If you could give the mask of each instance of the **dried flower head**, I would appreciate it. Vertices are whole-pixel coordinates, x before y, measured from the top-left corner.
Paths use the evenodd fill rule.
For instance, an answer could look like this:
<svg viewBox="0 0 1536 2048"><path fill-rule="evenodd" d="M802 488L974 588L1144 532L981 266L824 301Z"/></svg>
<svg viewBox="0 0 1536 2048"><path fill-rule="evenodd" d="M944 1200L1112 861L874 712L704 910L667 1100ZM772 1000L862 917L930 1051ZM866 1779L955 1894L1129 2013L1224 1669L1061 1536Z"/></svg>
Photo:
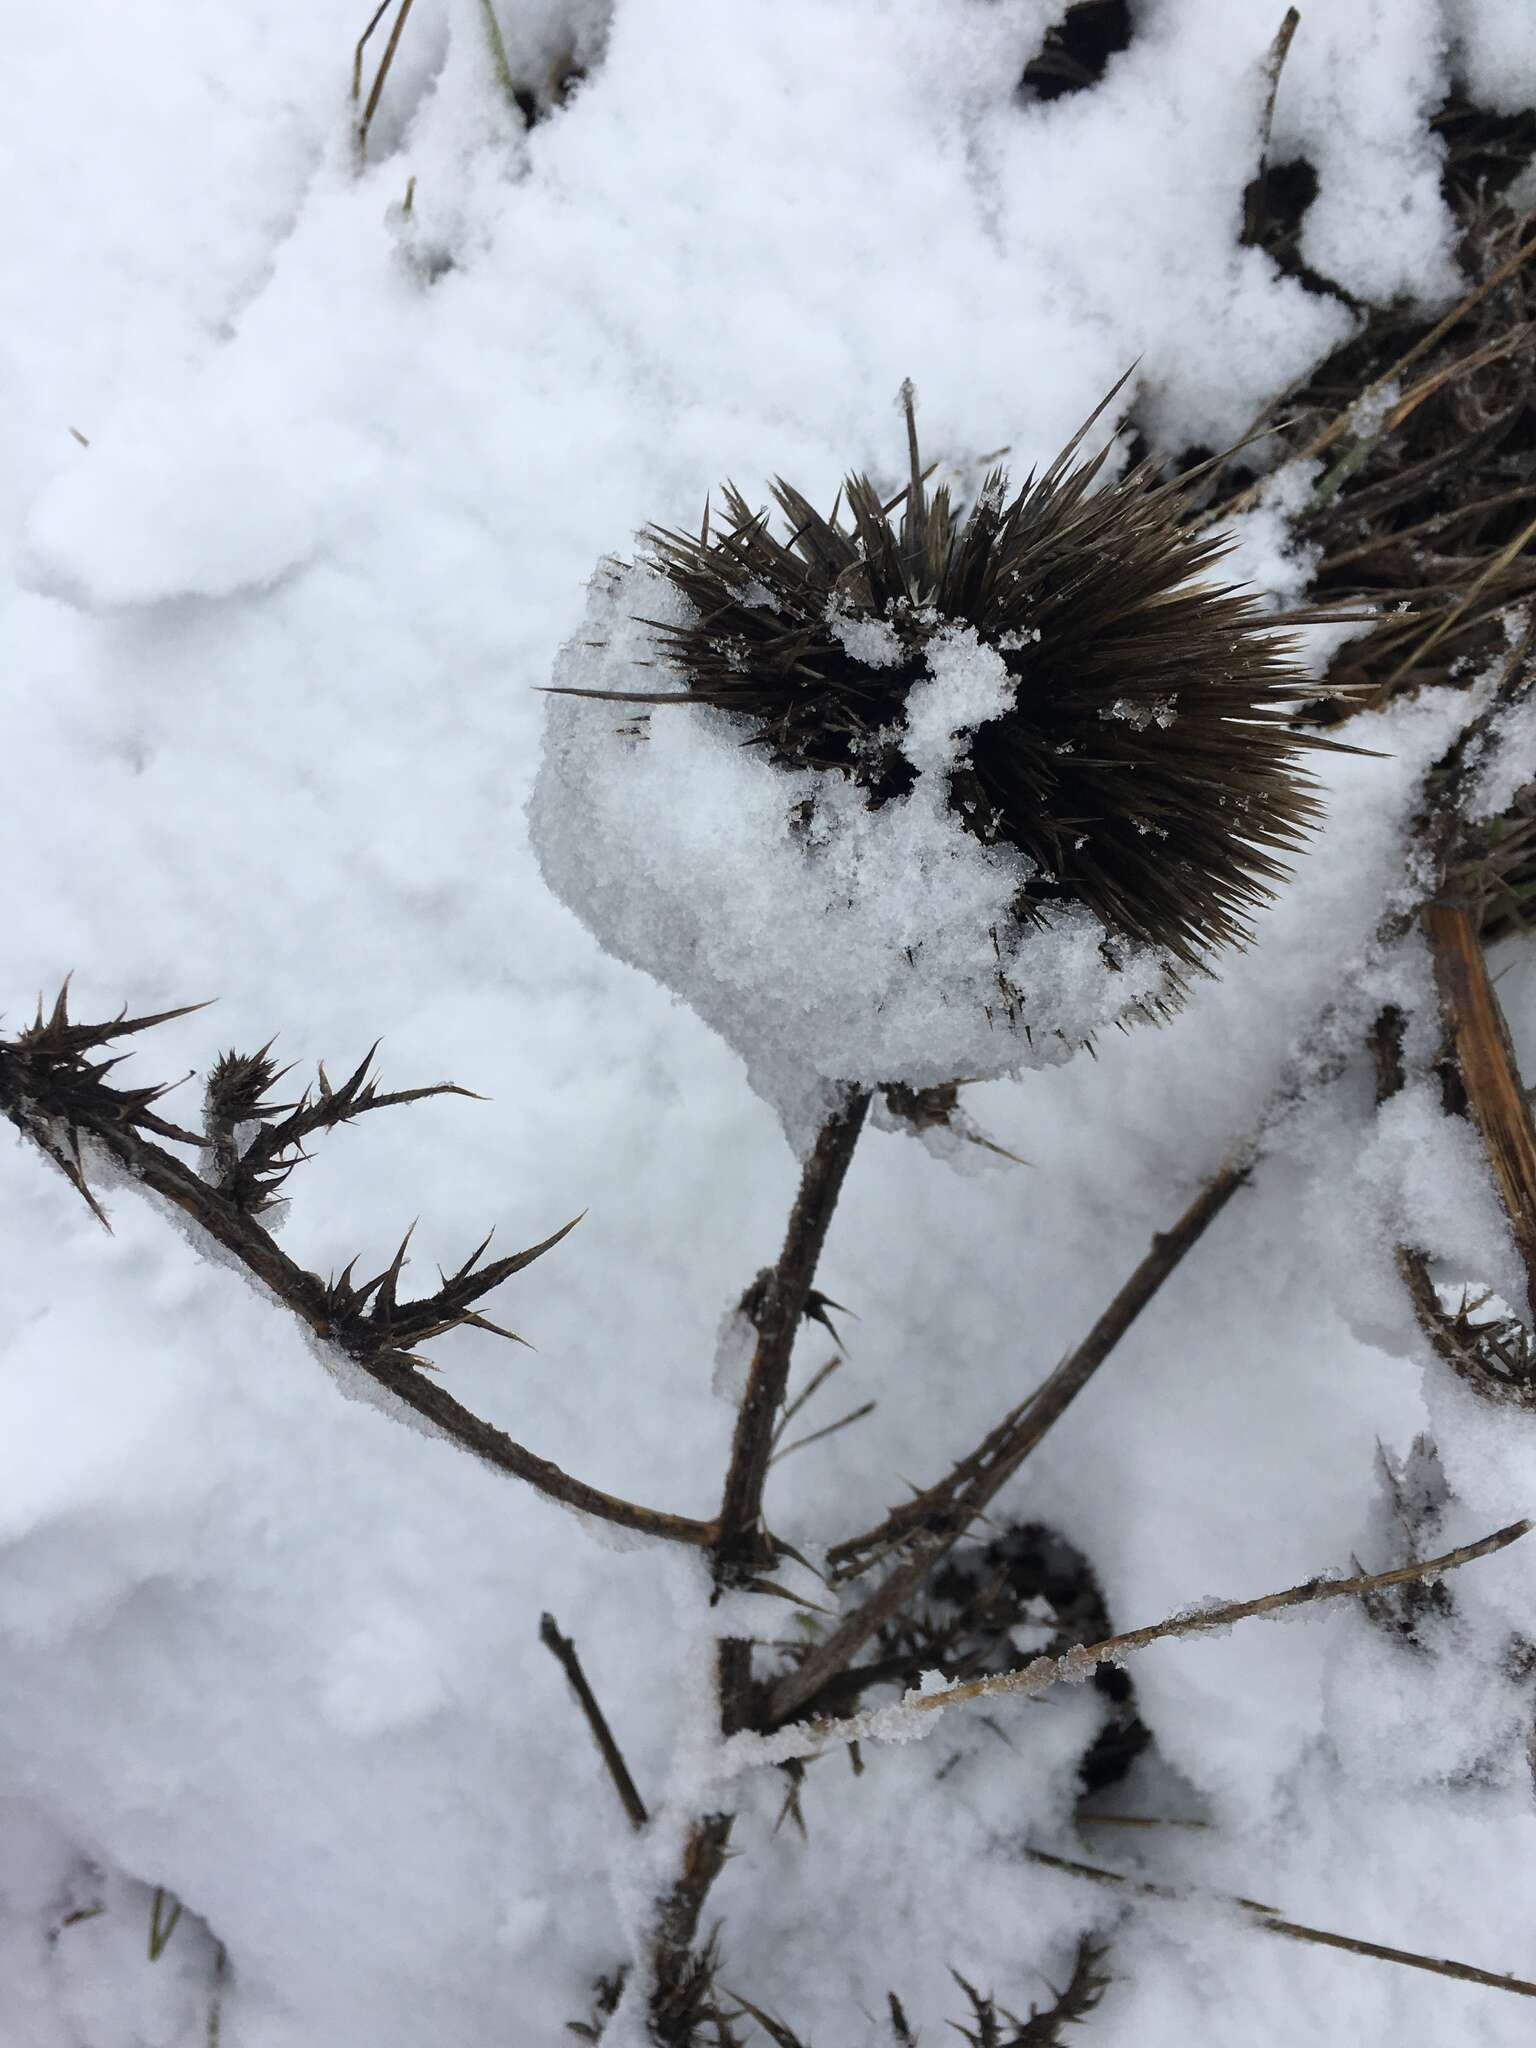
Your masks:
<svg viewBox="0 0 1536 2048"><path fill-rule="evenodd" d="M1106 454L1078 455L1092 419L1047 469L1015 492L996 470L967 510L924 471L906 388L910 480L893 495L855 474L827 516L783 481L773 487L786 532L728 488L723 525L706 518L698 535L651 529L638 562L607 561L594 579L586 625L561 653L529 822L545 878L613 954L645 969L693 1005L746 1059L798 1146L848 1085L927 1091L1065 1058L1112 1023L1164 1013L1216 947L1237 942L1318 813L1299 755L1328 741L1292 729L1291 708L1309 684L1260 598L1208 580L1228 543L1195 527L1188 484L1162 484L1149 463L1106 483Z"/></svg>
<svg viewBox="0 0 1536 2048"><path fill-rule="evenodd" d="M1085 904L1110 933L1198 966L1212 947L1249 937L1246 915L1286 872L1278 856L1299 846L1318 809L1296 756L1322 742L1289 722L1308 680L1256 595L1202 580L1231 544L1190 524L1187 485L1161 482L1152 459L1096 489L1109 450L1075 461L1087 424L1047 469L1010 496L1006 473L994 469L968 513L941 486L929 493L906 386L911 481L888 500L866 475L851 475L829 516L780 478L772 490L789 528L781 539L732 485L724 488L725 526L706 520L699 536L651 528L649 561L688 602L682 623L657 623L661 651L691 699L739 719L750 741L784 767L816 769L854 782L874 808L910 791L918 773L909 744L913 687L927 680L932 643L962 627L1003 658L1007 702L977 726L948 773L948 804L959 824L984 844L1011 843L1034 868L1013 905L1018 918L1038 921L1063 900ZM633 692L631 701L676 702L676 694Z"/></svg>

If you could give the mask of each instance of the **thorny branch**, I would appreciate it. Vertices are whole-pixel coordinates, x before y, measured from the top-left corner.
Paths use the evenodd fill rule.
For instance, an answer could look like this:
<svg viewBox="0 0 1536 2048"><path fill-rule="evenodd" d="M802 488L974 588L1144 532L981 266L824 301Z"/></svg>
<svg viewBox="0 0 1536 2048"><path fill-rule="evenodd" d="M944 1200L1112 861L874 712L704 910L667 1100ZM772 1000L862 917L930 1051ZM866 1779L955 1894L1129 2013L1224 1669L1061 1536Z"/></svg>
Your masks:
<svg viewBox="0 0 1536 2048"><path fill-rule="evenodd" d="M855 1576L900 1546L909 1546L909 1555L800 1664L777 1681L765 1703L764 1724L773 1727L803 1711L825 1684L841 1676L881 1625L908 1603L939 1561L977 1519L1076 1398L1166 1280L1220 1214L1247 1176L1247 1163L1240 1158L1218 1171L1169 1230L1156 1235L1149 1251L1083 1340L1030 1396L1004 1416L982 1443L938 1482L892 1512L878 1527L833 1547L829 1560L845 1579Z"/></svg>
<svg viewBox="0 0 1536 2048"><path fill-rule="evenodd" d="M399 1402L469 1453L570 1508L654 1536L702 1548L713 1540L714 1525L621 1500L568 1474L462 1406L422 1370L428 1363L415 1348L455 1328L469 1326L512 1338L474 1305L562 1240L575 1221L528 1249L481 1264L489 1237L431 1294L402 1302L397 1292L410 1232L387 1267L366 1281L353 1281L354 1260L339 1277L323 1280L288 1257L250 1210L270 1200L270 1187L290 1170L303 1138L370 1109L457 1089L442 1087L381 1096L368 1078L366 1061L339 1090L327 1086L292 1108L264 1102L274 1076L264 1054L222 1060L215 1074L246 1073L243 1106L263 1128L233 1165L228 1095L203 1135L166 1122L154 1108L165 1087L122 1088L105 1080L124 1055L94 1061L91 1055L127 1036L188 1013L186 1009L86 1026L69 1019L64 989L50 1012L12 1039L0 1039L0 1113L61 1169L100 1221L107 1221L85 1176L85 1145L178 1209L235 1259L314 1334ZM204 1180L156 1139L165 1139L210 1155L216 1179ZM253 1153L259 1165L248 1178L240 1171Z"/></svg>

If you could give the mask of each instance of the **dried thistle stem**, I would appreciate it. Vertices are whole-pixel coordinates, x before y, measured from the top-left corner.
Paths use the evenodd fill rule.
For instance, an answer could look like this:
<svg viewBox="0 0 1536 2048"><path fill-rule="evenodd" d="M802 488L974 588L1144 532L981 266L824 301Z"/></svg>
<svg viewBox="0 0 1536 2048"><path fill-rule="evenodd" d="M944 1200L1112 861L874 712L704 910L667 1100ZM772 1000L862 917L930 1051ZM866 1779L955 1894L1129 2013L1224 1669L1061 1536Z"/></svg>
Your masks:
<svg viewBox="0 0 1536 2048"><path fill-rule="evenodd" d="M829 1225L869 1108L869 1092L855 1089L845 1107L824 1124L804 1168L779 1259L762 1290L755 1310L757 1339L738 1413L722 1499L716 1548L717 1574L723 1579L754 1572L774 1562L761 1531L762 1498L777 1419L784 1398L794 1340L806 1308Z"/></svg>
<svg viewBox="0 0 1536 2048"><path fill-rule="evenodd" d="M1060 1659L1042 1658L1019 1670L976 1679L910 1701L915 1711L935 1711L970 1700L1006 1694L1037 1692L1062 1679L1088 1675L1101 1664L1117 1661L1157 1641L1229 1628L1238 1622L1316 1602L1377 1592L1401 1584L1429 1579L1504 1549L1531 1531L1532 1521L1522 1520L1428 1561L1415 1562L1380 1573L1337 1579L1314 1578L1289 1588L1242 1602L1224 1603L1175 1616L1066 1652Z"/></svg>
<svg viewBox="0 0 1536 2048"><path fill-rule="evenodd" d="M1226 1629L1241 1621L1320 1601L1353 1597L1436 1576L1502 1550L1529 1532L1533 1522L1523 1519L1488 1536L1431 1559L1413 1562L1384 1572L1333 1579L1314 1578L1293 1587L1245 1601L1218 1604L1183 1613L1067 1651L1059 1657L1041 1656L1020 1669L954 1684L932 1692L909 1692L898 1706L812 1721L786 1728L766 1737L738 1736L734 1748L739 1764L780 1762L817 1751L828 1744L873 1738L910 1739L924 1717L979 1699L1011 1695L1036 1696L1058 1683L1084 1681L1103 1663L1117 1663L1155 1642Z"/></svg>
<svg viewBox="0 0 1536 2048"><path fill-rule="evenodd" d="M762 1525L762 1501L778 1417L785 1396L795 1335L807 1308L826 1235L869 1108L869 1092L855 1089L842 1109L825 1123L807 1160L778 1261L759 1290L754 1310L757 1339L737 1417L714 1546L716 1586L742 1583L775 1563L775 1553ZM727 1734L748 1723L752 1685L750 1644L729 1640L720 1647L721 1722Z"/></svg>
<svg viewBox="0 0 1536 2048"><path fill-rule="evenodd" d="M804 1709L825 1685L843 1674L881 1625L908 1602L931 1571L985 1509L1077 1397L1160 1288L1220 1214L1248 1175L1247 1160L1241 1155L1222 1167L1169 1230L1155 1235L1149 1251L1083 1340L1027 1399L1006 1414L987 1437L942 1480L896 1510L879 1526L832 1549L829 1559L850 1577L901 1544L912 1544L912 1553L802 1663L777 1681L766 1703L765 1724L775 1727Z"/></svg>
<svg viewBox="0 0 1536 2048"><path fill-rule="evenodd" d="M1485 1970L1476 1966L1320 1929L1286 1919L1277 1909L1237 1894L1204 1894L1252 1915L1257 1926L1290 1939L1327 1947L1521 1995L1536 1997L1536 1983ZM1024 1855L1038 1865L1106 1885L1122 1888L1139 1896L1176 1900L1203 1895L1192 1888L1168 1886L1028 1847Z"/></svg>

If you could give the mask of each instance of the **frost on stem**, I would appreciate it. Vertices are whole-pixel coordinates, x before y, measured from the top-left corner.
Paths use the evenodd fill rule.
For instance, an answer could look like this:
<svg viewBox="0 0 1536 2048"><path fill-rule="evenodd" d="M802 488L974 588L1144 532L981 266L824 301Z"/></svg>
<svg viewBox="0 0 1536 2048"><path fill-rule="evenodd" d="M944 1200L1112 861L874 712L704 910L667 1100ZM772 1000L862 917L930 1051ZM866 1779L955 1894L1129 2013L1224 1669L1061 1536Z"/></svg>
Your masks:
<svg viewBox="0 0 1536 2048"><path fill-rule="evenodd" d="M530 821L546 879L607 947L683 996L746 1057L753 1079L801 1142L847 1086L926 1089L1064 1058L1107 1024L1163 1013L1216 949L1248 937L1249 919L1318 815L1298 753L1329 742L1292 729L1291 707L1308 685L1258 598L1208 580L1227 543L1192 526L1185 485L1161 483L1149 462L1106 483L1107 450L1079 459L1091 420L1045 471L1016 490L995 470L968 509L927 485L907 391L911 480L893 497L853 474L829 516L780 479L773 487L785 535L731 486L696 535L651 528L638 563L605 562L594 581L586 625L560 655Z"/></svg>

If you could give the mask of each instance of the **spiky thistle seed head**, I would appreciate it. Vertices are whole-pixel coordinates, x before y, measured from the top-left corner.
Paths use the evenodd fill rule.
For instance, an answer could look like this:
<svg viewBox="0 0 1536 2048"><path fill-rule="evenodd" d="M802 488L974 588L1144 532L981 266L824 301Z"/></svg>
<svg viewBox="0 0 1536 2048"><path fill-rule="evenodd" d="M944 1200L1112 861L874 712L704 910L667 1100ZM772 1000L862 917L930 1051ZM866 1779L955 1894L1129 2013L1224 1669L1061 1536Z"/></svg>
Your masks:
<svg viewBox="0 0 1536 2048"><path fill-rule="evenodd" d="M1246 916L1287 872L1279 856L1299 846L1319 809L1296 759L1320 740L1292 728L1292 708L1309 683L1257 595L1206 580L1232 543L1189 524L1189 492L1147 460L1096 490L1109 450L1076 462L1084 428L1043 474L1011 493L1006 473L994 469L968 512L925 483L909 385L904 391L912 475L905 491L886 499L866 475L851 475L829 516L780 478L771 487L788 529L781 538L732 485L724 489L725 522L695 535L650 528L649 562L687 600L688 618L658 627L662 653L690 699L732 716L775 763L846 778L876 807L911 790L918 771L906 746L912 689L927 679L933 641L964 627L1001 656L1010 682L1008 706L975 728L966 755L949 768L948 804L960 826L985 844L1010 843L1034 865L1013 906L1021 920L1048 919L1052 904L1083 903L1113 936L1155 947L1189 967L1251 932Z"/></svg>
<svg viewBox="0 0 1536 2048"><path fill-rule="evenodd" d="M784 530L731 487L697 535L651 528L638 562L607 562L594 580L586 627L561 652L529 823L545 878L611 952L657 976L736 1046L798 1146L845 1084L925 1090L1063 1059L1112 1022L1165 1013L1215 949L1249 937L1249 917L1318 813L1299 755L1328 741L1292 729L1289 710L1309 682L1261 599L1210 579L1228 543L1195 527L1187 488L1163 483L1150 463L1106 482L1106 454L1080 456L1086 426L1048 468L1016 489L996 470L967 508L924 472L907 390L909 482L893 494L854 474L827 515L782 480L773 487Z"/></svg>

